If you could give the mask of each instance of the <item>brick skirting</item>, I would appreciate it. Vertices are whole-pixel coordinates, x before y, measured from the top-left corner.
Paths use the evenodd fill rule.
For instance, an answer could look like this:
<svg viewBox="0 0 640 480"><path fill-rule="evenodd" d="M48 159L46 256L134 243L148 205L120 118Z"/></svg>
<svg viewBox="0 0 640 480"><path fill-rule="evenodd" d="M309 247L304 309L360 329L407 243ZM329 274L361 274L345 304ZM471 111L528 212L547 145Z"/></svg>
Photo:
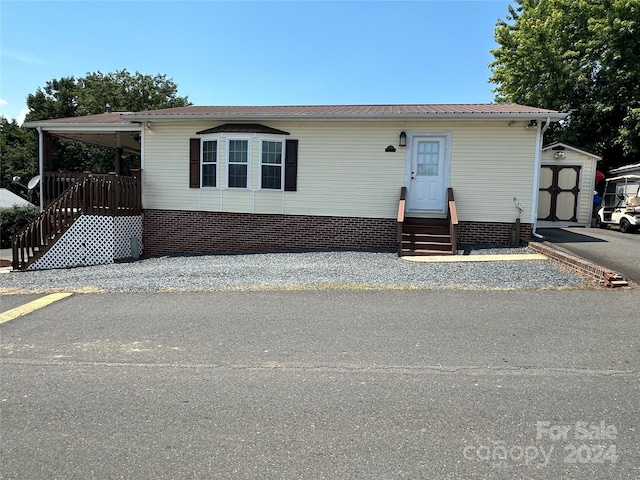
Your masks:
<svg viewBox="0 0 640 480"><path fill-rule="evenodd" d="M511 229L513 224L509 223L489 222L459 222L458 229L458 243L485 243L501 245L508 245L511 240ZM529 241L531 237L532 225L527 223L520 223L520 238L521 242Z"/></svg>
<svg viewBox="0 0 640 480"><path fill-rule="evenodd" d="M145 256L156 256L174 253L234 252L315 249L343 249L366 248L395 250L397 227L395 219L315 216L186 211L145 210L143 240Z"/></svg>
<svg viewBox="0 0 640 480"><path fill-rule="evenodd" d="M396 250L397 224L395 219L269 214L156 210L145 210L143 220L143 243L145 256L157 256L179 253L219 253L316 249L350 249L363 248ZM481 243L508 244L510 240L511 223L460 222L458 230L458 243ZM530 240L531 224L521 224L521 240Z"/></svg>

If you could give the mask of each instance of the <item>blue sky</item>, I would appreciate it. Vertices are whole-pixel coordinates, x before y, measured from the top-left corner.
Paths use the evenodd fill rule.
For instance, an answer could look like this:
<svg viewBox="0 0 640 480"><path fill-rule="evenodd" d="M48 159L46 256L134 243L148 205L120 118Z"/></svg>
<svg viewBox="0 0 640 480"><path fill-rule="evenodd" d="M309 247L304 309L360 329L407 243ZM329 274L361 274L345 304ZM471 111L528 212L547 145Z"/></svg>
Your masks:
<svg viewBox="0 0 640 480"><path fill-rule="evenodd" d="M488 64L493 58L489 50L495 47L493 32L497 20L507 16L509 0L387 1L135 1L50 1L0 0L0 112L9 119L18 118L26 111L26 97L50 80L68 76L81 77L90 72L108 73L123 69L148 75L165 74L178 85L178 93L197 105L276 105L423 103L482 103L494 100Z"/></svg>

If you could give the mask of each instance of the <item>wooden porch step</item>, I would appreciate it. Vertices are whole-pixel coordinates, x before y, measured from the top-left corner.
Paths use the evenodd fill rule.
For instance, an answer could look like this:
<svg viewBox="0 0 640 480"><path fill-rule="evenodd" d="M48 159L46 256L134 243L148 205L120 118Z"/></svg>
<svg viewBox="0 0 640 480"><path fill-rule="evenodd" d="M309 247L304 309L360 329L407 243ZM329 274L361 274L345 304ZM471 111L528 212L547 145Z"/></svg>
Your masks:
<svg viewBox="0 0 640 480"><path fill-rule="evenodd" d="M444 226L449 227L449 221L445 218L429 218L409 217L405 217L404 222L404 226L412 225L418 225L418 226L422 225L431 226Z"/></svg>
<svg viewBox="0 0 640 480"><path fill-rule="evenodd" d="M449 255L453 255L453 252L450 250L440 250L418 249L402 249L402 256L426 256Z"/></svg>
<svg viewBox="0 0 640 480"><path fill-rule="evenodd" d="M450 232L448 228L436 227L426 228L428 227L422 227L419 229L411 228L403 229L403 235L426 236L432 236L436 237L449 236Z"/></svg>
<svg viewBox="0 0 640 480"><path fill-rule="evenodd" d="M438 226L430 227L424 226L420 227L412 226L403 227L403 234L410 235L410 234L423 235L431 235L448 236L450 233L448 227L442 227Z"/></svg>
<svg viewBox="0 0 640 480"><path fill-rule="evenodd" d="M403 247L421 248L440 249L451 249L452 245L449 238L448 241L428 241L424 240L416 241L406 241L403 237L402 244Z"/></svg>
<svg viewBox="0 0 640 480"><path fill-rule="evenodd" d="M402 235L400 239L400 253L402 256L407 255L452 255L456 253L452 251L453 247L450 232L450 223L449 219L443 218L431 218L405 217L403 222Z"/></svg>

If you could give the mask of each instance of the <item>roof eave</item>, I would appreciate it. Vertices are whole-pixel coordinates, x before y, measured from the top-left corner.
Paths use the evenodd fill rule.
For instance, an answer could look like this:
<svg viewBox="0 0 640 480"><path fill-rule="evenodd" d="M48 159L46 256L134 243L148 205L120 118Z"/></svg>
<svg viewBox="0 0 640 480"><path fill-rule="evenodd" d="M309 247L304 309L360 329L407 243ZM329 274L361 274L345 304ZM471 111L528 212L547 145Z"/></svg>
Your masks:
<svg viewBox="0 0 640 480"><path fill-rule="evenodd" d="M569 114L554 112L542 112L492 113L434 113L388 114L267 114L238 115L232 114L146 114L139 115L135 114L127 114L122 116L123 119L140 122L147 121L176 120L215 120L226 121L230 120L239 121L262 120L382 120L412 120L473 119L516 120L549 119L553 121L559 121L565 118Z"/></svg>
<svg viewBox="0 0 640 480"><path fill-rule="evenodd" d="M110 123L99 124L91 123L61 123L39 122L25 122L22 126L29 128L42 128L43 130L50 131L69 132L82 130L83 131L93 131L97 132L108 131L142 131L142 126L136 122Z"/></svg>
<svg viewBox="0 0 640 480"><path fill-rule="evenodd" d="M554 150L554 147L561 147L565 149L570 150L583 155L590 157L599 161L602 160L602 157L598 155L593 153L562 142L553 142L553 143L546 145L542 148L542 151Z"/></svg>

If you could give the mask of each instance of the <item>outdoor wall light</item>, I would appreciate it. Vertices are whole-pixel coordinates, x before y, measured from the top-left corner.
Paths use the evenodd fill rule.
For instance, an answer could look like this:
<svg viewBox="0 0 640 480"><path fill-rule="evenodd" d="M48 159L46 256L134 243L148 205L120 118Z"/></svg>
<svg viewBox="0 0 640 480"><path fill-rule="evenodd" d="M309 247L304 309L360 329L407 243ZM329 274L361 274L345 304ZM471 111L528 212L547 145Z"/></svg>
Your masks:
<svg viewBox="0 0 640 480"><path fill-rule="evenodd" d="M533 119L535 120L532 120L528 123L527 128L529 128L536 127L537 125L537 120Z"/></svg>
<svg viewBox="0 0 640 480"><path fill-rule="evenodd" d="M566 158L566 155L564 151L556 151L553 156L554 159L562 159Z"/></svg>
<svg viewBox="0 0 640 480"><path fill-rule="evenodd" d="M406 147L406 143L407 135L404 131L402 131L399 136L399 146L402 147Z"/></svg>
<svg viewBox="0 0 640 480"><path fill-rule="evenodd" d="M385 148L385 152L396 152L396 148L392 145L389 145Z"/></svg>

